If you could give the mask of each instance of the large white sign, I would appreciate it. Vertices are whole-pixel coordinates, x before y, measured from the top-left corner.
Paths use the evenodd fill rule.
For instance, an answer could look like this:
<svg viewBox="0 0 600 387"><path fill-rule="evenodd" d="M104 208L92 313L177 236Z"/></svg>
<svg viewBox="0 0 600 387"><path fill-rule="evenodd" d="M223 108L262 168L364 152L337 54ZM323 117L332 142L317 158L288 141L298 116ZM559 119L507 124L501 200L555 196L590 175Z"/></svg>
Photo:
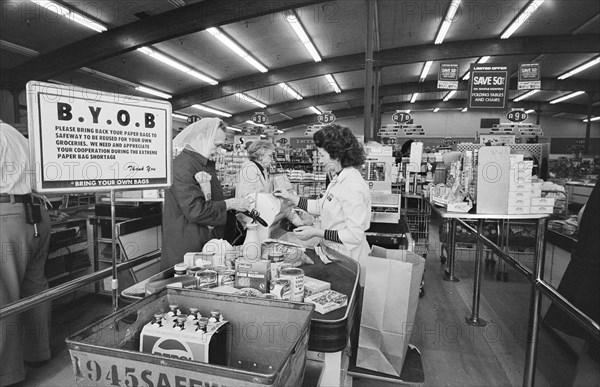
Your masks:
<svg viewBox="0 0 600 387"><path fill-rule="evenodd" d="M33 81L27 84L28 123L31 159L35 168L37 192L89 192L131 188L145 189L165 187L171 185L171 107L170 102Z"/></svg>

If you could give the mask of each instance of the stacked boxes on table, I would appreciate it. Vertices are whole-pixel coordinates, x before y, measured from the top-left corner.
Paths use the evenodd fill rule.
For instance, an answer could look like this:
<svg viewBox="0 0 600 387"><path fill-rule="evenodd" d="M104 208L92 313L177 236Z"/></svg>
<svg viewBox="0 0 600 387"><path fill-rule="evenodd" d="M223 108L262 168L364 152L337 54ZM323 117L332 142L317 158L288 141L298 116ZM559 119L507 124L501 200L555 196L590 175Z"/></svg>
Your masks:
<svg viewBox="0 0 600 387"><path fill-rule="evenodd" d="M508 203L507 214L530 214L532 183L532 177L533 161L525 161L522 154L511 154L510 157L509 182Z"/></svg>

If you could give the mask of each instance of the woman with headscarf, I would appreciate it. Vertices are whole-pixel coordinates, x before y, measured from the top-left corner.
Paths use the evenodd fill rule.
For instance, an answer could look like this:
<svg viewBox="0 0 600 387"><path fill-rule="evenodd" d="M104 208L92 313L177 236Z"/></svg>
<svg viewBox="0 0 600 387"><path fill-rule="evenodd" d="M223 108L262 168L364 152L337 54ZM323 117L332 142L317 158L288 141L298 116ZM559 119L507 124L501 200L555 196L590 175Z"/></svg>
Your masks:
<svg viewBox="0 0 600 387"><path fill-rule="evenodd" d="M190 125L173 139L174 146L184 148L173 160L173 183L165 192L163 215L163 232L161 270L165 270L177 263L183 262L185 252L201 251L205 243L213 238L223 238L228 210L245 211L250 209L251 203L243 198L224 199L223 191L216 174L214 157L226 139L225 126L221 120L216 118L204 118Z"/></svg>

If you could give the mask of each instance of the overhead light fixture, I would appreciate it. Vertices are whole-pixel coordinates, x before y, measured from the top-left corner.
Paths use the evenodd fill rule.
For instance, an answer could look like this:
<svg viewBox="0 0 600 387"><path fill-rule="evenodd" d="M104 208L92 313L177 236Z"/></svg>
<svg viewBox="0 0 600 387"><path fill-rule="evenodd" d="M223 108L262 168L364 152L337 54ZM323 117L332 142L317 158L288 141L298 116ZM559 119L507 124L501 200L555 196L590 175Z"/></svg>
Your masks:
<svg viewBox="0 0 600 387"><path fill-rule="evenodd" d="M433 61L426 61L423 67L420 77L419 82L423 82L428 74L429 71L433 63Z"/></svg>
<svg viewBox="0 0 600 387"><path fill-rule="evenodd" d="M232 116L231 114L208 107L202 105L196 104L192 105L192 107L197 109L200 110L202 110L211 113L228 118Z"/></svg>
<svg viewBox="0 0 600 387"><path fill-rule="evenodd" d="M505 31L501 36L501 39L507 39L535 12L544 1L545 0L532 0L516 17Z"/></svg>
<svg viewBox="0 0 600 387"><path fill-rule="evenodd" d="M177 8L185 6L186 4L184 0L168 0L169 3L175 7L177 7Z"/></svg>
<svg viewBox="0 0 600 387"><path fill-rule="evenodd" d="M443 41L453 21L453 19L461 1L462 0L452 0L451 4L450 4L443 22L437 35L435 40L435 44L441 44Z"/></svg>
<svg viewBox="0 0 600 387"><path fill-rule="evenodd" d="M280 129L276 130L276 133L278 134L282 134L285 132L282 130L278 130Z"/></svg>
<svg viewBox="0 0 600 387"><path fill-rule="evenodd" d="M93 76L110 81L115 83L120 84L126 85L135 88L139 87L137 84L117 77L86 67L83 67L77 70L77 71L89 74Z"/></svg>
<svg viewBox="0 0 600 387"><path fill-rule="evenodd" d="M584 93L584 91L579 91L572 93L558 98L550 101L549 104L555 104L575 97L580 95Z"/></svg>
<svg viewBox="0 0 600 387"><path fill-rule="evenodd" d="M39 52L35 50L24 47L4 40L0 40L0 48L15 53L25 56L30 57L34 57L39 55Z"/></svg>
<svg viewBox="0 0 600 387"><path fill-rule="evenodd" d="M176 69L186 73L199 79L212 85L216 85L219 83L217 81L207 76L196 71L180 62L165 55L155 50L148 47L141 47L137 49L137 50L155 59Z"/></svg>
<svg viewBox="0 0 600 387"><path fill-rule="evenodd" d="M537 89L536 90L532 90L513 99L513 102L518 102L531 96L539 92L541 90Z"/></svg>
<svg viewBox="0 0 600 387"><path fill-rule="evenodd" d="M570 77L590 67L599 63L600 63L600 57L596 57L596 58L573 69L562 75L558 77L558 80L562 80Z"/></svg>
<svg viewBox="0 0 600 387"><path fill-rule="evenodd" d="M310 106L309 109L314 112L314 113L318 115L322 113L320 110L313 106Z"/></svg>
<svg viewBox="0 0 600 387"><path fill-rule="evenodd" d="M437 106L436 108L433 109L433 112L436 113L440 110Z"/></svg>
<svg viewBox="0 0 600 387"><path fill-rule="evenodd" d="M589 120L591 122L600 120L600 116L596 116L591 118ZM588 119L587 118L582 121L587 123L588 121Z"/></svg>
<svg viewBox="0 0 600 387"><path fill-rule="evenodd" d="M463 113L468 111L467 107L464 107L461 111L462 113L463 111Z"/></svg>
<svg viewBox="0 0 600 387"><path fill-rule="evenodd" d="M411 98L410 103L414 103L416 100L419 94L420 93L413 93Z"/></svg>
<svg viewBox="0 0 600 387"><path fill-rule="evenodd" d="M489 56L482 56L484 57L480 57L476 62L478 64L482 64L487 62L491 57ZM462 80L469 80L470 76L470 71L466 71L468 72L462 77Z"/></svg>
<svg viewBox="0 0 600 387"><path fill-rule="evenodd" d="M266 108L267 105L262 103L261 102L249 97L242 93L236 93L235 96L255 105L261 108Z"/></svg>
<svg viewBox="0 0 600 387"><path fill-rule="evenodd" d="M341 90L339 86L331 74L326 74L325 76L330 86L333 87L334 91L337 93L341 93Z"/></svg>
<svg viewBox="0 0 600 387"><path fill-rule="evenodd" d="M38 0L30 0L34 3L48 10L66 18L72 21L80 24L88 28L100 33L106 31L107 27L99 23L92 20L87 17L73 11L59 4L52 1Z"/></svg>
<svg viewBox="0 0 600 387"><path fill-rule="evenodd" d="M456 90L453 90L449 91L447 95L443 98L444 103L445 102L452 98L455 95L457 91Z"/></svg>
<svg viewBox="0 0 600 387"><path fill-rule="evenodd" d="M286 19L292 27L296 34L308 51L311 56L315 62L320 62L322 59L312 42L294 11L290 11L286 16Z"/></svg>
<svg viewBox="0 0 600 387"><path fill-rule="evenodd" d="M248 120L244 122L252 126L255 126L264 127L265 125L257 123L252 122L254 121Z"/></svg>
<svg viewBox="0 0 600 387"><path fill-rule="evenodd" d="M207 29L208 32L215 37L238 55L257 69L262 73L268 72L268 69L260 63L247 52L231 39L223 32L216 28L212 27Z"/></svg>
<svg viewBox="0 0 600 387"><path fill-rule="evenodd" d="M230 130L237 132L242 132L242 130L241 129L230 126L226 126L227 129Z"/></svg>
<svg viewBox="0 0 600 387"><path fill-rule="evenodd" d="M288 85L285 83L279 83L278 85L287 93L291 94L292 96L298 100L302 100L304 98L294 90Z"/></svg>
<svg viewBox="0 0 600 387"><path fill-rule="evenodd" d="M526 110L525 113L530 114L535 112L535 110L533 109L528 109L530 110Z"/></svg>
<svg viewBox="0 0 600 387"><path fill-rule="evenodd" d="M166 99L171 99L172 95L150 88L143 86L139 85L135 87L135 89L141 92L157 96Z"/></svg>
<svg viewBox="0 0 600 387"><path fill-rule="evenodd" d="M176 113L172 113L172 118L176 119L180 121L186 121L187 123L188 116L181 114Z"/></svg>
<svg viewBox="0 0 600 387"><path fill-rule="evenodd" d="M409 109L404 111L408 114L410 114L411 110Z"/></svg>

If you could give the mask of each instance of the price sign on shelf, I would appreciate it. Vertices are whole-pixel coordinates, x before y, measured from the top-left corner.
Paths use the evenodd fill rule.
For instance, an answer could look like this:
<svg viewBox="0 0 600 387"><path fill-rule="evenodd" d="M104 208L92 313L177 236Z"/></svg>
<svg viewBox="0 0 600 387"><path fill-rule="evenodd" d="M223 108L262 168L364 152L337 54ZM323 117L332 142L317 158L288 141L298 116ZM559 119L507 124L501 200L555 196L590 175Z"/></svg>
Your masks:
<svg viewBox="0 0 600 387"><path fill-rule="evenodd" d="M329 124L333 123L336 119L335 115L333 114L329 111L321 113L317 117L317 121L321 124Z"/></svg>
<svg viewBox="0 0 600 387"><path fill-rule="evenodd" d="M252 116L251 121L255 124L260 124L262 125L267 123L267 117L264 113L260 112L257 112Z"/></svg>
<svg viewBox="0 0 600 387"><path fill-rule="evenodd" d="M528 114L524 111L520 110L514 110L509 112L508 112L506 116L507 118L510 122L521 122L527 119L528 118Z"/></svg>
<svg viewBox="0 0 600 387"><path fill-rule="evenodd" d="M397 112L393 114L392 119L394 122L399 123L405 123L411 120L411 116L409 113L405 112Z"/></svg>

